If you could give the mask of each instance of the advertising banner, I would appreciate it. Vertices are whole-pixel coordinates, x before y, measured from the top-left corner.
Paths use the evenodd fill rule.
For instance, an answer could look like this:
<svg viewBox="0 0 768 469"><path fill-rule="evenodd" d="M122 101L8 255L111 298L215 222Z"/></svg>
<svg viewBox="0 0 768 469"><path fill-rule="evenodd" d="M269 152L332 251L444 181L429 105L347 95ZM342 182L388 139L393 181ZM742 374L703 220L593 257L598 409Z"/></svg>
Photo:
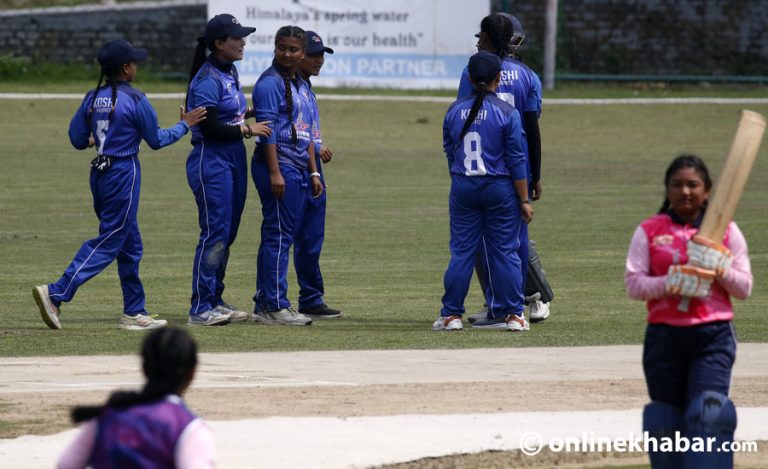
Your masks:
<svg viewBox="0 0 768 469"><path fill-rule="evenodd" d="M490 12L490 2L471 0L210 0L208 7L209 18L221 13L233 14L243 25L256 27L256 32L248 36L243 61L237 63L242 84L253 85L263 71L272 64L274 45L274 34L282 26L293 25L319 33L326 46L334 49L334 54L326 54L325 63L320 76L313 79L313 84L320 86L381 87L385 88L456 89L462 72L470 55L474 53L477 40L474 36L479 30L480 20Z"/></svg>

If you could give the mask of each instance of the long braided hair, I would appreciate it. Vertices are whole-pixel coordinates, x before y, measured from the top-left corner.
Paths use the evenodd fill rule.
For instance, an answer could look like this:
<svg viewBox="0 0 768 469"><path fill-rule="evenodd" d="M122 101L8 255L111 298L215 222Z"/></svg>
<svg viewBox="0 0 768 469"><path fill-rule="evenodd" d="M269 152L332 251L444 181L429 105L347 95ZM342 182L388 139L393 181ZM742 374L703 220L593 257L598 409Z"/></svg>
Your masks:
<svg viewBox="0 0 768 469"><path fill-rule="evenodd" d="M142 348L143 371L147 381L142 391L117 391L111 394L106 403L101 406L77 406L72 411L72 420L77 423L98 417L107 407L121 409L161 400L167 395L179 393L190 378L197 364L197 344L187 332L177 328L165 327L154 331L145 338Z"/></svg>
<svg viewBox="0 0 768 469"><path fill-rule="evenodd" d="M694 168L703 181L706 189L708 192L713 184L707 166L701 158L692 154L685 154L677 157L671 162L665 173L664 185L666 194L670 182L675 173L681 169L686 168ZM663 203L658 213L665 213L669 210L670 206L669 198L665 195ZM704 201L703 208L706 209L708 201Z"/></svg>
<svg viewBox="0 0 768 469"><path fill-rule="evenodd" d="M293 121L293 102L290 71L282 68L273 60L273 64L281 73L285 89L286 111L287 116L290 123L291 137L292 143L296 144L298 140L297 133ZM275 47L279 38L295 38L299 40L301 44L305 44L306 34L304 30L297 26L290 25L279 28L275 35Z"/></svg>
<svg viewBox="0 0 768 469"><path fill-rule="evenodd" d="M481 22L481 31L487 35L495 49L495 54L503 59L512 53L510 49L510 42L514 34L514 30L512 22L504 16L498 13L494 13L483 18Z"/></svg>
<svg viewBox="0 0 768 469"><path fill-rule="evenodd" d="M111 86L112 92L111 108L107 119L111 122L115 112L117 96L117 80L115 76L119 71L119 69L114 69L106 70L102 68L98 82L92 96L88 111L86 114L86 120L89 128L91 126L92 116L94 112L95 101L105 76L107 79L105 84Z"/></svg>

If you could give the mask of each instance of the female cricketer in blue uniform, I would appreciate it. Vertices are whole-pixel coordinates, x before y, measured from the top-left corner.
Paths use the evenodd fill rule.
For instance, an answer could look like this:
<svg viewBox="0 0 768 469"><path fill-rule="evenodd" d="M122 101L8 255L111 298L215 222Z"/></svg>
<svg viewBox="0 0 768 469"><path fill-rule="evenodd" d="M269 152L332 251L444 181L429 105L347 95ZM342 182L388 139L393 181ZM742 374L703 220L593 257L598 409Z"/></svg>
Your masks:
<svg viewBox="0 0 768 469"><path fill-rule="evenodd" d="M327 306L324 301L324 286L319 261L324 239L327 197L325 192L319 197L308 197L302 226L298 230L294 245L294 264L299 285L299 312L312 318L334 318L342 316L342 311ZM331 149L323 143L320 125L319 111L315 94L312 90L311 77L319 75L324 62L325 53L334 54L333 49L325 46L320 36L312 31L306 31L306 44L305 55L298 65L297 72L307 83L309 103L313 122L311 129L311 136L316 157L316 164L324 189L325 181L321 163L329 163L333 155Z"/></svg>
<svg viewBox="0 0 768 469"><path fill-rule="evenodd" d="M231 246L236 238L247 193L247 159L243 139L256 135L265 136L271 133L265 123L246 124L247 104L245 96L241 90L235 62L243 58L244 38L256 29L242 26L232 15L220 14L211 19L206 27L204 36L199 38L191 70L187 101L187 107L206 107L208 117L206 123L192 132L192 149L186 165L188 183L194 194L199 213L200 235L194 258L192 281L192 293L188 325L222 325L230 322L247 320L248 314L223 301L224 279ZM206 49L211 52L206 59Z"/></svg>
<svg viewBox="0 0 768 469"><path fill-rule="evenodd" d="M478 34L478 49L493 53L502 59L501 81L497 90L497 96L517 109L522 119L523 147L528 159L529 198L536 201L541 195L540 169L541 165L541 141L538 120L541 110L541 87L537 76L531 69L514 57L517 50L525 37L520 23L514 16L504 13L496 13L485 17L481 23L481 30ZM522 263L524 286L528 268L528 229L526 224L521 230L520 250L519 255ZM530 320L534 322L546 319L549 315L549 305L536 300L531 306ZM462 75L458 92L458 98L471 94L473 88L466 68ZM479 255L476 268L478 277L483 288L488 285L484 274L488 269ZM485 310L469 318L470 322L486 318Z"/></svg>
<svg viewBox="0 0 768 469"><path fill-rule="evenodd" d="M451 258L444 277L445 293L442 300L441 317L433 323L432 329L450 331L463 329L461 318L464 312L464 302L469 286L479 244L488 267L489 318L475 322L474 327L518 331L528 330L528 324L523 316L524 304L521 263L518 256L521 226L533 218L533 209L528 198L527 160L523 149L520 117L516 109L495 95L500 80L501 62L499 56L483 51L471 56L467 70L475 89L473 95L458 100L448 109L443 126L443 145L448 161L452 181L449 200Z"/></svg>
<svg viewBox="0 0 768 469"><path fill-rule="evenodd" d="M297 67L305 52L305 31L295 26L284 26L275 33L275 56L273 65L262 74L253 90L253 102L257 119L271 122L272 134L258 143L251 167L253 179L262 202L261 242L258 253L254 319L265 324L296 325L310 325L312 320L292 308L287 296L287 273L290 249L302 225L309 193L314 197L320 197L324 190L317 167L311 135L313 124L308 85L297 73Z"/></svg>
<svg viewBox="0 0 768 469"><path fill-rule="evenodd" d="M97 59L101 66L101 74L97 87L87 93L70 123L69 136L71 144L80 151L95 144L98 156L91 162L90 186L99 223L99 236L84 243L60 279L53 284L36 286L33 290L33 295L45 323L52 329L61 329L60 304L71 301L79 287L116 260L124 299L124 314L119 323L119 328L131 330L153 329L166 325L166 321L152 318L145 310L145 293L139 277L139 264L143 251L137 218L141 180L141 174L138 156L140 141L144 140L155 150L176 142L204 117L205 109L195 109L181 116L181 121L169 129L159 129L156 113L144 94L130 85L136 76L137 64L148 57L147 50L135 48L127 41L121 39L108 42L98 52ZM106 76L106 86L101 85Z"/></svg>

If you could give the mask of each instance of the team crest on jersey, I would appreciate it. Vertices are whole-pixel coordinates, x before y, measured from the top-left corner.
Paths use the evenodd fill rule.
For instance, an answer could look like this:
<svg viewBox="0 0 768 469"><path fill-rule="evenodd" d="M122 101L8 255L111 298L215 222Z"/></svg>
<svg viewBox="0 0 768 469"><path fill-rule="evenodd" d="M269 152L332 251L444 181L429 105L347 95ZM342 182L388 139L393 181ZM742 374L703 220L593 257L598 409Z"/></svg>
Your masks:
<svg viewBox="0 0 768 469"><path fill-rule="evenodd" d="M659 246L670 245L674 243L674 236L667 234L663 235L661 235L653 237L652 242L653 246Z"/></svg>
<svg viewBox="0 0 768 469"><path fill-rule="evenodd" d="M313 141L317 141L320 139L321 135L320 130L318 126L316 121L314 122L313 122L311 131L312 139Z"/></svg>
<svg viewBox="0 0 768 469"><path fill-rule="evenodd" d="M299 112L298 118L297 119L295 123L295 127L298 132L307 132L310 126L304 121L303 116L303 112Z"/></svg>
<svg viewBox="0 0 768 469"><path fill-rule="evenodd" d="M232 83L227 82L229 83L226 84L227 92L230 93L232 92Z"/></svg>

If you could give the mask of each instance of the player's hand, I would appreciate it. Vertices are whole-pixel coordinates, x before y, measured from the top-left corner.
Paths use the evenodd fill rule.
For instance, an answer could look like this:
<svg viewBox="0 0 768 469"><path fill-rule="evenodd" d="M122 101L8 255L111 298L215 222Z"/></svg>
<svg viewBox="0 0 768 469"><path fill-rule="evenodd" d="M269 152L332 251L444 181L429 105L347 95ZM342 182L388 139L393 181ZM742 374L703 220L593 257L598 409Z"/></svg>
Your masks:
<svg viewBox="0 0 768 469"><path fill-rule="evenodd" d="M687 248L688 264L705 269L715 271L717 277L721 278L725 276L730 268L732 261L732 254L730 250L723 245L702 236L696 235L688 243Z"/></svg>
<svg viewBox="0 0 768 469"><path fill-rule="evenodd" d="M324 190L323 185L319 177L310 177L310 181L312 192L313 198L317 198L321 196Z"/></svg>
<svg viewBox="0 0 768 469"><path fill-rule="evenodd" d="M95 146L95 139L92 135L88 137L88 142L87 147L90 148L94 146Z"/></svg>
<svg viewBox="0 0 768 469"><path fill-rule="evenodd" d="M251 124L246 124L251 130L253 135L256 136L268 137L271 135L272 131L270 127L271 121L262 121L264 122L259 122Z"/></svg>
<svg viewBox="0 0 768 469"><path fill-rule="evenodd" d="M321 145L319 153L320 158L323 163L329 163L331 160L333 155L331 149L324 145Z"/></svg>
<svg viewBox="0 0 768 469"><path fill-rule="evenodd" d="M715 277L715 271L709 270L689 265L671 265L668 271L665 287L666 292L671 295L678 295L687 297L700 298L708 296L710 292L711 285Z"/></svg>
<svg viewBox="0 0 768 469"><path fill-rule="evenodd" d="M284 195L285 189L285 182L282 175L279 171L274 174L270 174L270 184L272 193L274 197L278 199L282 199Z"/></svg>
<svg viewBox="0 0 768 469"><path fill-rule="evenodd" d="M187 125L191 127L195 125L202 121L206 119L206 109L203 107L199 107L192 110L186 113L184 111L184 106L180 106L180 120L184 121Z"/></svg>
<svg viewBox="0 0 768 469"><path fill-rule="evenodd" d="M534 213L533 205L529 202L524 203L520 204L521 216L526 223L530 223L533 219Z"/></svg>
<svg viewBox="0 0 768 469"><path fill-rule="evenodd" d="M539 200L541 196L542 189L541 188L541 183L542 182L538 181L533 184L533 188L532 199L535 201Z"/></svg>

